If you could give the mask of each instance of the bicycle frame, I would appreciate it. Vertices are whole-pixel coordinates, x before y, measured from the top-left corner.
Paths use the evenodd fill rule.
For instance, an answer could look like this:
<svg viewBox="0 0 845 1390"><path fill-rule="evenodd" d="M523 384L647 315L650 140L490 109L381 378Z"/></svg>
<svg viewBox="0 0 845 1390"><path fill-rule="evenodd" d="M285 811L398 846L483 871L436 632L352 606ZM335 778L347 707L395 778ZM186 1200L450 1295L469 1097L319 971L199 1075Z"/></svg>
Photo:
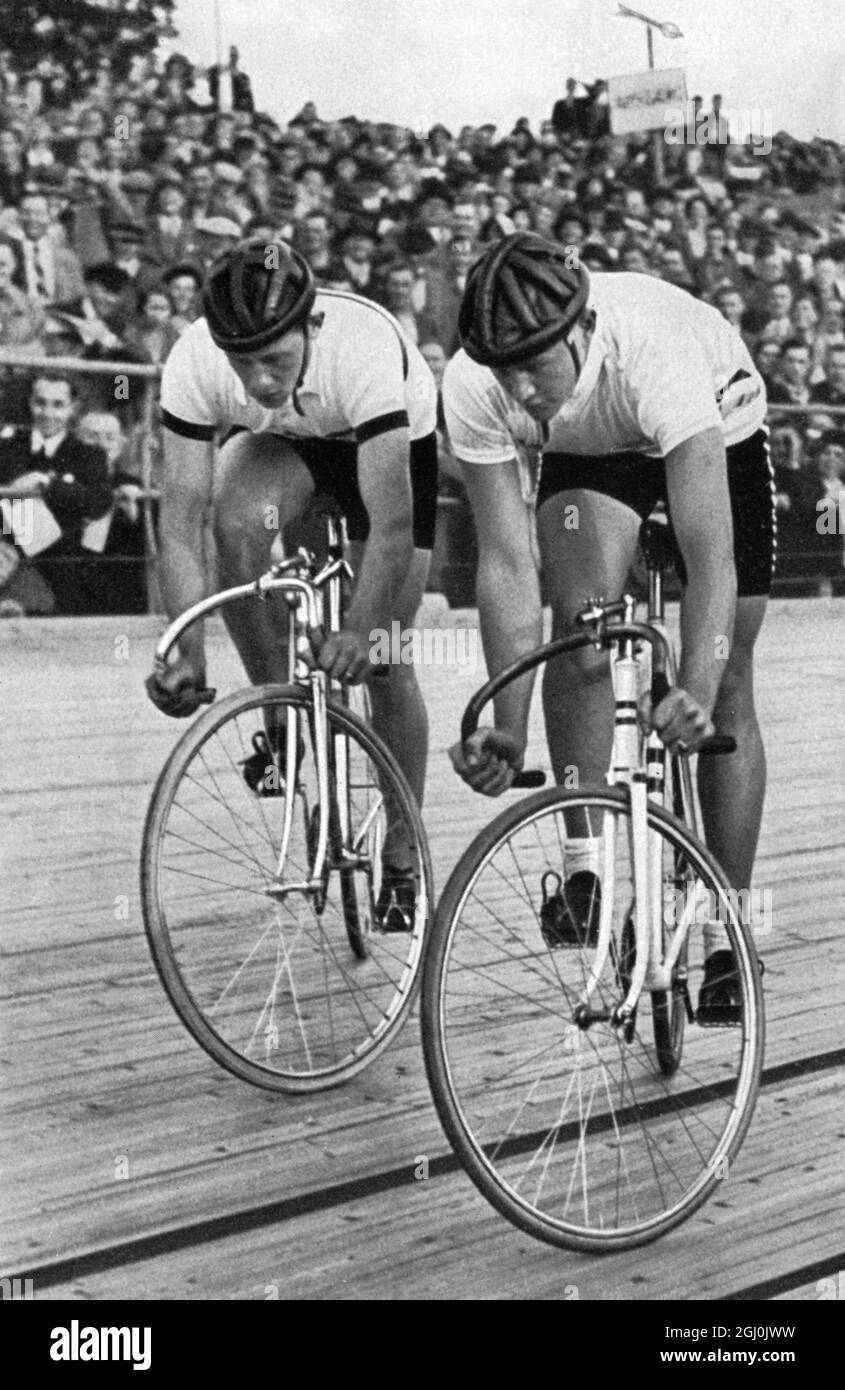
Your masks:
<svg viewBox="0 0 845 1390"><path fill-rule="evenodd" d="M696 902L687 903L664 951L662 884L661 844L655 836L654 853L650 852L648 830L648 801L664 804L667 750L655 731L650 732L641 751L637 717L638 674L644 651L650 653L652 706L657 704L677 681L675 654L666 629L663 578L660 568L648 566L649 593L646 623L635 622L636 600L628 594L615 603L593 602L579 613L576 621L583 631L545 644L513 663L485 684L471 699L463 716L461 736L464 741L475 731L482 708L507 684L557 656L594 644L599 650L615 649L615 688L616 714L609 783L628 787L631 806L631 849L637 910L635 915L636 959L627 994L612 1013L619 1027L631 1020L643 989L662 992L671 989L674 971L681 957L696 910ZM590 1002L601 979L610 951L614 901L611 890L603 895L595 957L572 1020L582 1029L608 1014L591 1011ZM697 838L697 817L689 761L677 757L672 764L678 774L679 815ZM613 885L614 829L603 831L603 878L605 885Z"/></svg>
<svg viewBox="0 0 845 1390"><path fill-rule="evenodd" d="M294 808L293 797L286 797L277 869L278 886L267 891L280 898L296 891L319 898L323 888L329 838L330 786L327 723L328 676L319 668L309 668L302 658L303 646L308 647L308 628L320 628L326 611L330 630L340 627L343 579L352 577L352 570L344 558L342 533L333 517L327 518L328 562L315 574L315 558L302 548L294 557L276 563L256 580L213 594L189 608L168 626L156 645L154 657L157 669L163 669L170 653L186 630L199 620L233 602L252 596L264 602L271 592L283 594L289 606L288 682L310 686L314 712L314 740L319 818L317 842L310 878L297 882L282 881L292 831ZM343 749L335 762L343 844L348 844L349 828L346 802L348 772ZM289 721L286 727L286 768L297 768L299 753L296 721Z"/></svg>

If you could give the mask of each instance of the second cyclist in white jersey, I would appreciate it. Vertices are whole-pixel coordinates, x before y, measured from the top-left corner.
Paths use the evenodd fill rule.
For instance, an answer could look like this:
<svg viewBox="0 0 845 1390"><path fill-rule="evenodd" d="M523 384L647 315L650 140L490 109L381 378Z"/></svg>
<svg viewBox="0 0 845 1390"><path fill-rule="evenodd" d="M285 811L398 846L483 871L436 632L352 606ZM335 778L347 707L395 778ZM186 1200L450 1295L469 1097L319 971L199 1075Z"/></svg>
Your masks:
<svg viewBox="0 0 845 1390"><path fill-rule="evenodd" d="M333 495L347 519L357 583L340 633L314 636L315 658L333 678L353 683L371 675L372 630L411 625L421 601L434 537L437 473L435 383L423 359L387 311L358 296L316 289L307 262L283 242L244 242L211 268L204 292L204 316L186 330L166 360L161 389L164 459L160 525L160 579L166 610L172 618L204 597L207 587L202 525L213 496L219 583L228 587L259 576L280 553L284 526L303 514L316 489ZM374 725L397 757L420 804L422 799L427 747L427 717L412 665L392 665L370 685ZM228 606L222 613L251 681L257 684L287 680L285 606L269 602ZM197 709L206 680L203 628L196 624L182 638L177 660L147 681L151 699L168 715L183 717ZM383 881L395 928L411 916L400 909L412 891L401 864L385 864ZM266 735L259 731L255 757L244 771L256 794L268 794L261 777L267 763Z"/></svg>
<svg viewBox="0 0 845 1390"><path fill-rule="evenodd" d="M463 348L445 370L444 403L452 449L462 463L479 541L477 596L488 668L494 674L542 641L540 580L534 559L531 511L525 505L520 455L532 448L543 455L535 511L541 570L553 617L553 636L564 635L589 597L618 598L636 554L640 525L661 498L667 505L684 565L679 684L652 713L652 723L669 747L693 750L714 728L737 739L736 754L700 761L698 781L707 841L738 891L749 887L764 798L765 760L753 698L753 652L770 590L774 545L772 476L766 447L764 386L739 335L715 309L658 280L634 274L588 275L565 248L530 234L514 234L489 249L470 273L459 318ZM560 783L577 767L580 784L603 782L610 758L614 711L607 656L587 647L549 664L544 677L544 706L552 763ZM481 730L453 755L457 770L472 787L495 796L508 785L524 758L532 677L506 687L495 704L495 727ZM564 935L597 918L599 843L585 839L559 906ZM702 1021L735 1022L738 997L731 956L713 942L698 1014Z"/></svg>

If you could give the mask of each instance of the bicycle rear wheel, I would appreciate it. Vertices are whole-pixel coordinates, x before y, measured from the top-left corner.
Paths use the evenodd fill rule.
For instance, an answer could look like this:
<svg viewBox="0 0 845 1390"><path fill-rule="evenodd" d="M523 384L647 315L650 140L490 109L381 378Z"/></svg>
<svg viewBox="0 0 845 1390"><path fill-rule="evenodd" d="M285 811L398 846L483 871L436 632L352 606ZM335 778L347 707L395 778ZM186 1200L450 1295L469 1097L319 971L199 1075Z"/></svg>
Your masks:
<svg viewBox="0 0 845 1390"><path fill-rule="evenodd" d="M734 911L727 882L708 853L677 819L655 805L648 810L650 835L659 837L666 897L663 908L668 937L675 928L687 933L686 971L694 988L700 983L704 960L702 924L689 902L673 898L676 854L683 853L694 876L693 908L704 892L722 916L740 974L744 1021L736 1030L687 1026L683 1056L668 1076L658 1056L652 994L643 987L632 1028L614 1022L633 970L631 908L634 894L629 797L622 788L566 793L553 788L509 808L480 834L458 863L439 902L424 970L422 1013L425 1063L440 1121L470 1177L489 1201L521 1230L557 1246L600 1251L628 1248L655 1239L688 1217L727 1175L751 1119L759 1083L763 1043L762 999L753 943ZM602 911L609 925L608 950L579 944L549 950L539 926L543 876L551 871L567 878L567 817L602 840ZM588 1025L578 1026L576 1012L593 969L599 969Z"/></svg>
<svg viewBox="0 0 845 1390"><path fill-rule="evenodd" d="M208 709L185 733L162 771L153 795L144 831L141 888L146 931L161 980L180 1018L201 1046L231 1072L254 1084L282 1092L312 1091L344 1082L379 1055L403 1025L416 990L431 896L431 874L425 838L416 804L395 761L373 733L344 707L328 702L328 743L342 738L351 768L346 806L347 829L342 834L336 800L328 813L329 849L322 890L317 896L290 887L310 879L319 822L311 692L296 686L266 686L238 692ZM366 922L365 960L349 950L347 898L354 891L360 920L371 911L373 827L383 821L383 835L402 836L420 884L411 932L386 934ZM268 779L276 794L260 797L245 782L243 764L250 755L256 724L274 731L294 720L299 728L293 776L275 755ZM286 862L278 862L286 813L291 820Z"/></svg>

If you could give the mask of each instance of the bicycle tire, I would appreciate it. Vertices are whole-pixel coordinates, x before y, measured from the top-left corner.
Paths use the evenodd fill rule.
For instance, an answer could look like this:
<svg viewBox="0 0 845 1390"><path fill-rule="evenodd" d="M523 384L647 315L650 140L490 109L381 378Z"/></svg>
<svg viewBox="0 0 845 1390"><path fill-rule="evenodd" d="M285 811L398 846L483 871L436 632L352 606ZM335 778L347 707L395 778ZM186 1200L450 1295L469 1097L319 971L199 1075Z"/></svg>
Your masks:
<svg viewBox="0 0 845 1390"><path fill-rule="evenodd" d="M308 803L303 791L308 756L306 740L294 781L279 800L257 798L245 784L236 751L249 746L247 722L271 709L286 719L292 712L306 723L312 706L310 692L302 687L266 685L239 691L210 707L187 730L170 755L156 783L145 822L141 860L141 897L146 934L161 982L182 1023L210 1056L242 1080L280 1093L308 1092L343 1083L380 1055L405 1023L419 984L432 889L429 853L416 803L393 756L367 726L341 705L328 701L329 735L338 730L358 754L372 761L405 817L419 872L420 889L412 932L371 935L367 961L349 957L343 930L344 913L332 893L320 912L311 911L307 895L291 893L277 871L278 840L267 829L283 816L284 797L302 797L292 821L303 844L293 877L309 874ZM334 864L328 888L344 879Z"/></svg>
<svg viewBox="0 0 845 1390"><path fill-rule="evenodd" d="M367 958L368 922L372 922L377 897L376 878L371 874L367 887L368 900L362 912L355 873L341 871L340 884L345 926L350 946L357 958L363 960ZM370 703L363 685L352 687L345 685L339 687L340 702L366 725L371 725L371 714ZM343 820L340 804L337 800L332 807L331 831L336 845L340 839L340 827ZM337 761L339 751L344 758L348 767L348 746L344 745L344 752L339 747L339 741L336 737L332 740L333 756ZM348 815L348 804L349 790L347 786L346 797L347 803L343 814ZM332 781L337 785L336 770Z"/></svg>
<svg viewBox="0 0 845 1390"><path fill-rule="evenodd" d="M423 970L422 1022L425 1065L440 1122L469 1177L494 1208L525 1233L558 1247L606 1253L634 1247L661 1237L696 1211L728 1172L750 1124L759 1085L763 1051L762 995L753 942L733 909L728 882L705 847L692 839L685 825L660 806L649 806L649 827L672 851L680 849L726 909L726 928L737 958L744 1009L742 1027L732 1030L695 1029L687 1033L687 1051L696 1042L694 1063L668 1077L662 1073L647 1026L629 1046L609 1020L582 1030L571 1021L576 991L566 993L564 971L587 978L589 961L570 963L581 951L547 951L542 942L538 913L540 874L548 864L543 827L552 846L566 811L580 811L630 827L630 798L626 788L596 788L578 792L542 791L505 810L474 839L455 868L438 904ZM557 1085L554 1069L566 1065L572 1055L570 1089ZM616 1000L621 949L608 954ZM724 1071L732 1052L736 1054L734 1082ZM519 1188L530 1180L538 1188L532 1200ZM649 996L644 990L637 1004L640 1022ZM609 1064L619 1065L619 1085L610 1080ZM580 1087L594 1086L586 1107ZM588 1168L596 1181L588 1202ZM626 911L625 891L618 895L621 914Z"/></svg>
<svg viewBox="0 0 845 1390"><path fill-rule="evenodd" d="M668 1077L678 1070L682 1060L687 1014L687 988L685 962L682 958L673 974L672 989L665 991L651 991L654 1039L659 1064L664 1075ZM671 783L672 813L683 824L683 802L679 782L677 757L672 756L666 760ZM674 855L675 881L675 893L684 892L682 885L688 877L688 867L682 852L677 850Z"/></svg>

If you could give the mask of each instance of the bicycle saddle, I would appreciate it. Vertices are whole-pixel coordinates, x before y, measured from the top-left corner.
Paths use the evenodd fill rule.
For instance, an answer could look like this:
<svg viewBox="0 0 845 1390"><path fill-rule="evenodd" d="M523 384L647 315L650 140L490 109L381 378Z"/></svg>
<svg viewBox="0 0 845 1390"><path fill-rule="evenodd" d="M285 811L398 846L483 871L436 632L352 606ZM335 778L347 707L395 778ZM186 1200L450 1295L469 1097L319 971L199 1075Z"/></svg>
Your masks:
<svg viewBox="0 0 845 1390"><path fill-rule="evenodd" d="M645 562L648 567L662 572L674 568L681 577L684 573L683 562L671 524L657 520L649 519L641 524L639 536L640 548Z"/></svg>

